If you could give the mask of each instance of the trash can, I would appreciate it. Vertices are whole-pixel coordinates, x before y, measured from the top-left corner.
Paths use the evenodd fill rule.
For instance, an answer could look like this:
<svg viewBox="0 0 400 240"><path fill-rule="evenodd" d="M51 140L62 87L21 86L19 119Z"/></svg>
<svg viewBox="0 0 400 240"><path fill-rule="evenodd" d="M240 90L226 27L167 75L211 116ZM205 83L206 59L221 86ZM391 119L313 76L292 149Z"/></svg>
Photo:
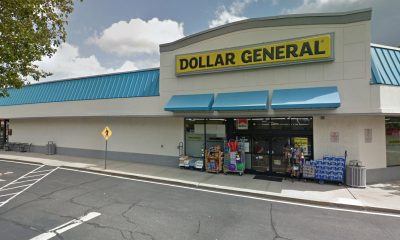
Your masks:
<svg viewBox="0 0 400 240"><path fill-rule="evenodd" d="M362 166L362 162L357 160L352 160L347 167L346 172L346 185L353 187L364 188L366 187L366 167Z"/></svg>
<svg viewBox="0 0 400 240"><path fill-rule="evenodd" d="M52 141L48 141L47 148L47 155L52 155L56 154L56 144Z"/></svg>

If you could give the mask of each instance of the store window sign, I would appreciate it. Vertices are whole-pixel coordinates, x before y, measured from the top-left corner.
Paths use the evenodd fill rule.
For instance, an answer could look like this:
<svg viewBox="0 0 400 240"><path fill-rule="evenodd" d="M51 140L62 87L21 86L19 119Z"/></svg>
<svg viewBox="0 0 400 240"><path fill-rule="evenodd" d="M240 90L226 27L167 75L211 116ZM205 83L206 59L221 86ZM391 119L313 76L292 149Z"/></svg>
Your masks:
<svg viewBox="0 0 400 240"><path fill-rule="evenodd" d="M182 75L231 70L247 68L266 67L281 65L305 63L308 62L329 61L334 59L333 54L333 33L311 36L295 39L278 41L276 42L259 44L250 46L227 49L223 49L214 51L180 55L176 56L176 75Z"/></svg>
<svg viewBox="0 0 400 240"><path fill-rule="evenodd" d="M247 130L248 128L248 119L237 119L237 129L240 130Z"/></svg>
<svg viewBox="0 0 400 240"><path fill-rule="evenodd" d="M300 147L301 148L302 148L304 153L308 153L308 138L304 137L294 137L293 139L293 143L296 148Z"/></svg>

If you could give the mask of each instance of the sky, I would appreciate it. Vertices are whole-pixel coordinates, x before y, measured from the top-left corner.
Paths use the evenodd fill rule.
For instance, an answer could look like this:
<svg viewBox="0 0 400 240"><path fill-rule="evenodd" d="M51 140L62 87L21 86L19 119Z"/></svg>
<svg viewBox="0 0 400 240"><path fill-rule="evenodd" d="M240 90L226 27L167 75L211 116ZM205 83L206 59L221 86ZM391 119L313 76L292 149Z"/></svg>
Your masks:
<svg viewBox="0 0 400 240"><path fill-rule="evenodd" d="M249 18L273 16L287 14L329 12L348 11L372 7L372 42L385 45L400 46L400 0L200 0L85 0L81 1L75 0L75 8L68 20L66 42L62 44L52 58L45 58L37 63L41 69L53 73L53 75L39 81L50 81L76 77L159 67L159 44L170 42L195 33L224 24Z"/></svg>

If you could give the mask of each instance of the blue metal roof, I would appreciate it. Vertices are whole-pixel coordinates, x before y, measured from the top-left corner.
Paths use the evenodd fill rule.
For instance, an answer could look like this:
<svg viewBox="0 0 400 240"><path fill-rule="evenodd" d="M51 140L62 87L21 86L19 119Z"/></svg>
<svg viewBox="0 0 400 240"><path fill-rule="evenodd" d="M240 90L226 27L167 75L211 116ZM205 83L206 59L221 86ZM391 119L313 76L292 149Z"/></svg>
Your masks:
<svg viewBox="0 0 400 240"><path fill-rule="evenodd" d="M216 111L223 110L264 110L268 109L268 91L250 91L248 92L239 92L223 93L219 93L216 98L212 107L212 110L218 110Z"/></svg>
<svg viewBox="0 0 400 240"><path fill-rule="evenodd" d="M8 90L10 97L0 98L0 106L28 104L56 102L90 100L120 98L142 97L153 96L159 96L159 69L149 69L137 71L118 73L85 77L72 79L48 82L27 85L20 89L16 89L12 88Z"/></svg>
<svg viewBox="0 0 400 240"><path fill-rule="evenodd" d="M164 110L173 112L178 111L206 111L211 110L211 107L214 101L214 94L210 93L211 94L205 94L183 95L176 95L172 96L168 103L166 105L164 109Z"/></svg>
<svg viewBox="0 0 400 240"><path fill-rule="evenodd" d="M372 75L371 80L371 84L378 84L389 85L400 86L400 50L395 48L388 47L372 44L371 47L371 71Z"/></svg>
<svg viewBox="0 0 400 240"><path fill-rule="evenodd" d="M273 109L299 109L322 108L336 108L340 106L340 99L337 87L319 87L315 88L308 88L288 89L284 89L274 90L273 93L271 107Z"/></svg>

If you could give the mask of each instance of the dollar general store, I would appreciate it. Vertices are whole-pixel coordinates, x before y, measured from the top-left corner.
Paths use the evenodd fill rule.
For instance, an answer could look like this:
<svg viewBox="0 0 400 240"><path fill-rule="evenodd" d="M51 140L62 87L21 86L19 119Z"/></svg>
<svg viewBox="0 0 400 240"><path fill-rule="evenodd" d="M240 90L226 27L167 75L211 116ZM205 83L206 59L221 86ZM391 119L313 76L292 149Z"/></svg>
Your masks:
<svg viewBox="0 0 400 240"><path fill-rule="evenodd" d="M347 160L360 160L367 168L367 181L373 182L400 178L400 49L371 43L371 9L349 12L294 15L249 19L228 24L191 35L170 43L160 45L160 68L77 78L29 85L19 90L9 89L10 97L0 100L0 115L2 119L1 138L3 142L24 142L33 144L31 150L37 152L45 152L48 141L56 142L58 154L86 157L103 158L104 140L99 133L106 125L112 129L113 135L109 142L109 158L176 167L179 154L202 158L202 148L220 144L227 139L243 138L247 142L246 157L246 170L276 173L284 171L281 148L286 144L292 144L295 138L300 139L306 150L305 157L309 159L321 158L325 154L342 155L347 151Z"/></svg>

